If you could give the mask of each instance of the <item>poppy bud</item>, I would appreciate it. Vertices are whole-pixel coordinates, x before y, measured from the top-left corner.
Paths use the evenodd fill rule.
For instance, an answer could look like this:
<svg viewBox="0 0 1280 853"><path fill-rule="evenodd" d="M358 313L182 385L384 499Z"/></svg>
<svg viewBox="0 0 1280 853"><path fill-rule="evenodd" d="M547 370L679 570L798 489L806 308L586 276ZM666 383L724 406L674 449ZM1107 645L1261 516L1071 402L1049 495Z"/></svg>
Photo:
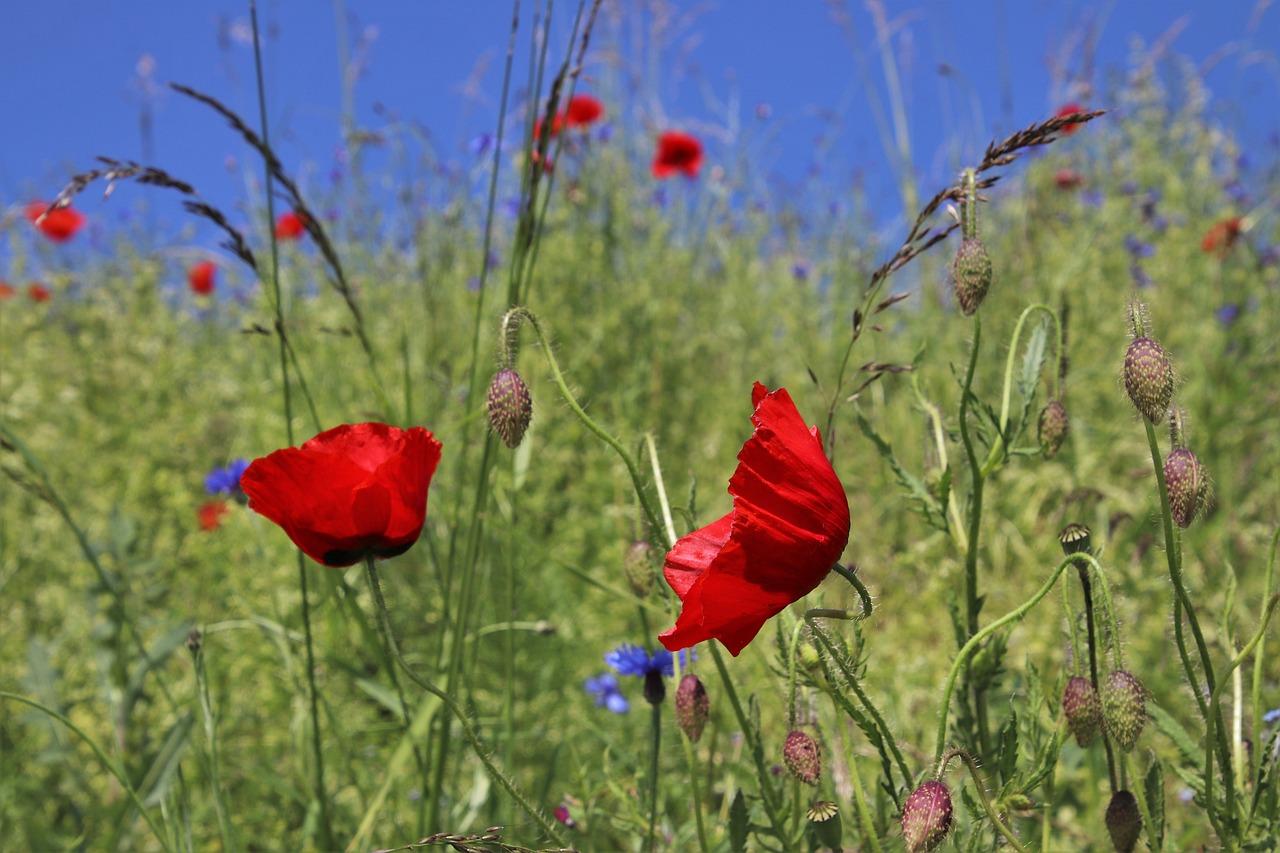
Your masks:
<svg viewBox="0 0 1280 853"><path fill-rule="evenodd" d="M636 541L628 548L623 561L623 573L628 586L637 597L644 598L652 591L654 580L654 571L650 561L652 549L648 542L642 541Z"/></svg>
<svg viewBox="0 0 1280 853"><path fill-rule="evenodd" d="M1100 699L1090 680L1079 676L1073 676L1068 681L1064 689L1062 705L1068 728L1081 748L1088 746L1097 735L1102 722L1102 709Z"/></svg>
<svg viewBox="0 0 1280 853"><path fill-rule="evenodd" d="M1208 485L1203 466L1193 452L1183 446L1173 450L1166 459L1164 465L1164 475L1172 518L1178 526L1185 529L1190 525L1204 504L1207 497Z"/></svg>
<svg viewBox="0 0 1280 853"><path fill-rule="evenodd" d="M643 694L646 701L655 706L661 704L665 698L665 686L662 673L659 669L650 669L644 673Z"/></svg>
<svg viewBox="0 0 1280 853"><path fill-rule="evenodd" d="M530 423L532 414L532 401L528 387L519 374L514 369L504 368L496 373L491 382L487 394L487 412L490 426L510 449L519 445Z"/></svg>
<svg viewBox="0 0 1280 853"><path fill-rule="evenodd" d="M1105 813L1105 822L1115 850L1119 853L1131 853L1135 848L1142 826L1141 815L1134 795L1129 790L1119 790L1111 798Z"/></svg>
<svg viewBox="0 0 1280 853"><path fill-rule="evenodd" d="M820 749L816 741L808 734L799 730L792 730L786 737L783 753L786 766L794 777L810 785L816 785L821 775L821 760Z"/></svg>
<svg viewBox="0 0 1280 853"><path fill-rule="evenodd" d="M1077 523L1071 523L1062 529L1058 537L1065 556L1075 553L1091 553L1091 531L1087 526Z"/></svg>
<svg viewBox="0 0 1280 853"><path fill-rule="evenodd" d="M1142 336L1134 339L1128 346L1124 360L1123 377L1126 390L1132 402L1142 415L1153 424L1161 423L1169 406L1174 391L1174 374L1168 355L1160 344L1148 337Z"/></svg>
<svg viewBox="0 0 1280 853"><path fill-rule="evenodd" d="M202 632L197 628L192 628L189 632L186 639L186 646L192 655L198 654L202 645Z"/></svg>
<svg viewBox="0 0 1280 853"><path fill-rule="evenodd" d="M1105 728L1123 752L1132 750L1146 722L1145 688L1137 678L1127 671L1119 670L1110 673L1102 687L1102 712Z"/></svg>
<svg viewBox="0 0 1280 853"><path fill-rule="evenodd" d="M952 802L949 790L941 781L931 780L923 783L910 794L904 804L901 821L904 839L909 853L919 853L933 850L942 843L952 824Z"/></svg>
<svg viewBox="0 0 1280 853"><path fill-rule="evenodd" d="M1057 454L1069 431L1070 424L1068 414L1061 401L1056 399L1050 401L1040 413L1038 424L1038 434L1041 447L1046 457L1052 457Z"/></svg>
<svg viewBox="0 0 1280 853"><path fill-rule="evenodd" d="M683 676L677 690L675 698L675 713L678 726L688 739L695 743L699 740L709 715L709 697L703 684L697 676L691 673Z"/></svg>
<svg viewBox="0 0 1280 853"><path fill-rule="evenodd" d="M992 279L992 263L983 242L978 237L967 237L962 242L953 260L951 270L955 297L964 315L969 316L975 312L985 297L990 287Z"/></svg>

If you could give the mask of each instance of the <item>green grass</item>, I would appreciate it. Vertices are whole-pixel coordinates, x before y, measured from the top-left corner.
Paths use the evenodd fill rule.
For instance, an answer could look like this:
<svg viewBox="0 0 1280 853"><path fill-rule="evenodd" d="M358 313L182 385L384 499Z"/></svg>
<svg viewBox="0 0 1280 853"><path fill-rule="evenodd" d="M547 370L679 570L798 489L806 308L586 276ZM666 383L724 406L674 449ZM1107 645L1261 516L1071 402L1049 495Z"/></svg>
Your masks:
<svg viewBox="0 0 1280 853"><path fill-rule="evenodd" d="M224 844L188 630L198 626L231 842L248 850L321 847L309 754L309 716L294 552L280 530L239 505L215 533L195 524L205 471L231 457L257 457L284 444L276 340L240 330L272 320L261 291L243 307L222 298L207 319L161 295L174 270L123 243L75 274L82 294L66 297L67 272L48 305L0 302L0 421L39 461L120 597L108 596L67 523L31 485L36 475L16 452L1 453L0 506L0 687L60 711L119 764L174 850ZM1138 91L1129 119L1101 119L989 194L982 231L996 266L972 389L998 409L1007 345L1020 312L1031 303L1069 306L1068 442L1058 457L1017 456L987 482L978 556L983 625L1027 600L1062 559L1056 534L1069 521L1089 523L1109 577L1129 668L1143 680L1166 723L1148 725L1128 763L1135 779L1158 757L1164 769L1165 850L1217 844L1201 806L1178 798L1201 747L1203 725L1173 649L1171 594L1146 435L1119 381L1131 284L1123 236L1134 232L1157 249L1143 265L1156 284L1144 292L1155 334L1174 357L1193 448L1214 477L1214 505L1182 538L1186 579L1219 671L1259 627L1268 547L1280 515L1276 274L1241 244L1224 260L1200 251L1200 235L1230 210L1212 164L1231 147L1195 113L1168 114L1162 100ZM815 272L798 282L772 215L724 210L683 189L672 211L649 206L650 181L605 147L593 150L570 194L556 188L529 296L585 409L641 458L641 436L653 432L680 533L727 511L726 482L749 427L751 381L788 386L808 421L821 422L867 272L896 247L872 245L856 227L806 250ZM661 582L639 610L621 571L625 549L645 533L623 465L562 404L532 335L524 334L519 366L534 392L535 425L518 452L498 448L474 578L478 604L463 653L462 701L516 782L548 811L568 798L578 829L561 833L582 850L641 849L647 829L648 717L637 682L623 685L634 707L626 717L595 708L580 686L619 641L647 642L674 618L674 601ZM301 295L321 274L313 248L285 248L281 267L289 329L322 426L372 419L427 425L445 444L422 543L381 568L398 641L413 665L436 678L462 579L458 554L469 525L483 428L482 401L468 396L479 238L471 221L436 215L422 221L412 254L390 245L340 244L393 406L382 407L355 337L329 332L349 323L336 294ZM955 537L927 526L855 419L860 412L911 473L936 486L940 462L921 399L938 406L960 512L969 488L956 417L973 324L951 307L945 269L955 237L890 281L912 297L876 318L884 328L860 341L851 362L915 363L915 372L886 376L835 413L835 466L848 490L854 527L847 555L875 597L875 614L862 624L825 623L860 653L862 685L882 712L917 780L931 770L940 688L958 647L947 608L960 600L965 556ZM492 784L455 729L439 825L424 825L421 783L382 663L360 565L344 572L309 565L330 815L339 843L391 848L433 833L506 824L505 840L537 847L541 830ZM159 849L126 793L83 741L27 705L0 703L0 849ZM994 732L1016 707L1023 768L1057 729L1070 645L1057 590L1006 636L1005 674L989 693ZM885 849L901 849L895 808L879 785L879 759L867 740L802 671L800 717L816 722L826 768L817 795L838 803L847 847L865 845L849 785L852 759ZM1011 819L1023 842L1039 847L1046 807L1055 849L1105 849L1106 760L1068 742L1052 776ZM694 664L711 694L712 720L694 753L711 846L728 850L731 802L744 789L760 825L759 783L708 651ZM774 620L728 671L760 720L766 762L780 763L788 709L785 646L802 606ZM670 712L663 714L659 829L667 850L696 849L686 758ZM947 844L976 849L994 837L959 769L951 770L958 830ZM1160 190L1167 231L1154 235L1123 182ZM484 314L481 374L496 363L501 268ZM1052 186L1055 169L1073 166L1104 199L1096 208ZM854 592L833 574L806 605L858 610ZM1280 705L1280 665L1272 649L1259 682L1264 709ZM430 695L409 688L420 736L439 707ZM1243 666L1244 734L1261 751L1263 733L1249 732L1252 661ZM1029 406L1033 424L1015 447L1031 447L1051 364ZM1230 327L1214 317L1224 301L1246 306ZM305 405L294 405L297 436L316 432ZM1274 241L1274 218L1260 218L1250 240ZM131 625L156 666L146 671Z"/></svg>

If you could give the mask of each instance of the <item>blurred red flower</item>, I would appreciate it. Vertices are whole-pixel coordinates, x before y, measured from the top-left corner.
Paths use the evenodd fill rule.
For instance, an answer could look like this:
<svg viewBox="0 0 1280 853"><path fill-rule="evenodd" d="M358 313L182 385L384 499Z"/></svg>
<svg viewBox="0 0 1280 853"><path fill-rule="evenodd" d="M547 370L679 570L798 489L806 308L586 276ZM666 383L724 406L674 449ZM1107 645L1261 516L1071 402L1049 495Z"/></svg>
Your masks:
<svg viewBox="0 0 1280 853"><path fill-rule="evenodd" d="M229 513L229 508L225 500L212 500L201 504L197 511L200 528L205 531L214 531L221 525L222 519Z"/></svg>
<svg viewBox="0 0 1280 853"><path fill-rule="evenodd" d="M1059 118L1076 115L1087 111L1085 107L1075 102L1068 102L1060 107L1055 113L1055 117ZM1071 124L1063 127L1059 132L1062 136L1069 136L1079 131L1085 125L1081 124Z"/></svg>
<svg viewBox="0 0 1280 853"><path fill-rule="evenodd" d="M280 215L277 219L275 227L275 236L280 240L298 240L305 232L305 225L303 216L296 212L290 211Z"/></svg>
<svg viewBox="0 0 1280 853"><path fill-rule="evenodd" d="M849 505L842 485L826 457L818 429L807 427L785 388L770 392L758 381L753 388L755 430L738 455L739 464L727 487L733 498L733 510L717 521L682 537L665 557L664 576L683 604L675 626L659 636L664 646L672 652L715 637L735 656L752 640L767 620L817 587L838 560L848 540L850 527Z"/></svg>
<svg viewBox="0 0 1280 853"><path fill-rule="evenodd" d="M1064 191L1076 189L1083 185L1084 181L1083 176L1078 172L1069 168L1064 168L1057 171L1054 176L1054 182L1057 188Z"/></svg>
<svg viewBox="0 0 1280 853"><path fill-rule="evenodd" d="M51 210L46 202L34 201L28 204L25 211L27 217L41 232L49 240L56 243L68 242L81 228L85 222L84 216L69 206Z"/></svg>
<svg viewBox="0 0 1280 853"><path fill-rule="evenodd" d="M563 113L563 124L571 128L581 128L589 126L602 118L604 114L603 104L594 96L587 94L576 94L569 101Z"/></svg>
<svg viewBox="0 0 1280 853"><path fill-rule="evenodd" d="M30 299L35 302L40 303L46 302L50 300L52 296L51 291L41 283L33 282L28 285L27 293Z"/></svg>
<svg viewBox="0 0 1280 853"><path fill-rule="evenodd" d="M1205 234L1201 242L1201 248L1203 252L1216 254L1221 257L1226 255L1243 232L1243 219L1239 217L1230 217L1215 223Z"/></svg>
<svg viewBox="0 0 1280 853"><path fill-rule="evenodd" d="M659 136L654 159L651 166L653 176L658 179L665 179L680 172L691 178L697 178L703 162L703 150L701 142L695 137L687 133L676 131L666 131Z"/></svg>
<svg viewBox="0 0 1280 853"><path fill-rule="evenodd" d="M201 261L190 268L188 272L188 282L190 290L197 295L210 295L215 289L217 266L213 261Z"/></svg>
<svg viewBox="0 0 1280 853"><path fill-rule="evenodd" d="M0 281L0 300L5 300L11 298L15 295L15 290L11 285L6 282Z"/></svg>
<svg viewBox="0 0 1280 853"><path fill-rule="evenodd" d="M299 548L317 562L334 567L349 566L370 556L383 559L405 553L417 540L425 519L429 485L441 455L441 445L428 430L419 427L401 429L378 422L339 426L321 433L297 448L285 448L253 461L241 477L240 486L249 499L249 507L279 525Z"/></svg>

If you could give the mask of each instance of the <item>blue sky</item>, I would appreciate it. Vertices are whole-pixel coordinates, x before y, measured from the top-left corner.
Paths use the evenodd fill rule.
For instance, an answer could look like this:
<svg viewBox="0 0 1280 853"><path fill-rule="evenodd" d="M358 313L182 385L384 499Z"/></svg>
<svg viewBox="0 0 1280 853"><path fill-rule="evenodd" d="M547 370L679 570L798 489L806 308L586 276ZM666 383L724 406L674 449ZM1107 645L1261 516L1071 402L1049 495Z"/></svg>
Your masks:
<svg viewBox="0 0 1280 853"><path fill-rule="evenodd" d="M1162 39L1206 73L1214 112L1245 139L1259 142L1280 130L1280 9L1255 0L1066 2L1043 0L883 0L896 54L915 171L927 182L950 174L956 155L972 159L988 139L1044 116L1068 98L1104 105L1107 88L1128 65L1136 46ZM603 94L611 113L645 125L690 127L731 144L712 144L709 161L729 160L730 147L745 144L762 171L795 182L816 168L836 182L864 174L871 194L897 201L875 106L887 117L889 95L870 6L863 0L719 0L663 4L670 22L663 51L649 53L655 3L608 0L582 88ZM139 62L151 62L151 80L184 82L216 95L255 120L251 50L243 43L248 1L99 0L75 4L9 3L0 35L0 94L8 132L0 135L0 205L52 194L70 173L91 164L94 154L149 160L192 182L207 196L226 205L243 196L244 176L227 159L245 152L217 118L167 92L148 98L138 80ZM388 110L426 129L441 159L471 165L467 142L495 124L503 45L511 22L507 0L263 0L271 116L280 152L291 170L311 164L316 182L330 170L339 140L342 92L339 58L340 31L363 69L354 89L355 113L362 127L381 127ZM552 37L556 52L564 49L573 3L558 0ZM150 142L145 147L139 117L147 103L154 113ZM87 198L83 206L92 216L101 203ZM832 9L848 10L843 25Z"/></svg>

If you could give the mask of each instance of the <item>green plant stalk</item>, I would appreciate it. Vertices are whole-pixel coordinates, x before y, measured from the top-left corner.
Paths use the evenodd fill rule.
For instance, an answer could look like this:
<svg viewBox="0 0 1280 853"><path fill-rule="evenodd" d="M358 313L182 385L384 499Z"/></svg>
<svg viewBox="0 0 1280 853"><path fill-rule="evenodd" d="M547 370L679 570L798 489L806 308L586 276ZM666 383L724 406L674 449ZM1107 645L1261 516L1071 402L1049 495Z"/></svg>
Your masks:
<svg viewBox="0 0 1280 853"><path fill-rule="evenodd" d="M1101 685L1098 672L1097 655L1098 642L1096 637L1095 620L1091 582L1088 573L1089 566L1077 566L1083 594L1086 619L1090 677L1096 696L1101 696ZM1108 733L1104 729L1101 733L1107 761L1109 781L1112 795L1117 792L1117 778L1115 758ZM1116 636L1112 634L1113 643L1118 643Z"/></svg>
<svg viewBox="0 0 1280 853"><path fill-rule="evenodd" d="M1264 635L1259 641L1252 672L1251 695L1251 713L1252 725L1251 729L1256 739L1263 728L1262 680L1265 669L1266 640ZM1280 527L1272 536L1268 562L1264 585L1264 598L1269 599L1273 592L1277 553L1277 547L1280 543ZM1253 750L1250 776L1254 780L1255 790L1261 787L1260 775L1263 749L1259 746Z"/></svg>
<svg viewBox="0 0 1280 853"><path fill-rule="evenodd" d="M215 718L207 681L203 647L193 653L196 680L203 725L209 748L209 764L210 784L213 790L215 810L224 851L232 852L238 849L238 845L226 806L220 772L219 754Z"/></svg>
<svg viewBox="0 0 1280 853"><path fill-rule="evenodd" d="M1071 604L1067 584L1061 587L1062 592L1063 606L1068 629L1072 652L1073 674L1078 673L1082 657L1079 643L1076 617Z"/></svg>
<svg viewBox="0 0 1280 853"><path fill-rule="evenodd" d="M939 720L936 738L934 763L940 776L942 767L950 705L960 671L979 644L994 632L1010 624L1018 622L1048 594L1067 566L1084 562L1096 566L1096 560L1090 555L1080 552L1067 556L1059 563L1045 583L1025 602L1003 616L989 624L971 637L962 648L954 661L943 690L939 711Z"/></svg>
<svg viewBox="0 0 1280 853"><path fill-rule="evenodd" d="M688 769L692 804L700 852L709 853L711 848L707 837L703 814L698 767L693 743L687 737L680 738ZM674 681L678 688L682 678L682 668L679 654L673 655ZM665 492L659 489L660 500L666 502ZM657 458L655 453L653 459L655 470L657 467ZM674 528L669 533L674 540Z"/></svg>
<svg viewBox="0 0 1280 853"><path fill-rule="evenodd" d="M465 736L477 757L484 766L493 780L514 799L521 808L557 846L566 846L552 821L520 790L495 761L481 740L473 725L463 710L449 694L417 674L404 658L395 639L374 560L368 559L365 564L366 572L377 611L379 627L395 660L409 677L420 687L440 699L461 725Z"/></svg>
<svg viewBox="0 0 1280 853"><path fill-rule="evenodd" d="M1206 743L1205 774L1204 778L1206 803L1212 801L1214 747L1215 739L1214 724L1221 726L1219 699L1228 677L1242 664L1262 641L1276 606L1280 601L1280 594L1273 594L1267 601L1259 628L1251 639L1232 660L1218 679L1217 686L1211 694L1209 702L1214 712L1208 719L1209 730L1206 735ZM1227 818L1233 825L1236 820L1234 809L1234 785L1225 773L1224 785L1232 785L1227 790L1226 805L1228 814ZM1228 843L1230 839L1223 838L1223 843Z"/></svg>
<svg viewBox="0 0 1280 853"><path fill-rule="evenodd" d="M966 633L971 639L978 630L979 607L977 557L983 501L985 475L978 462L969 431L967 419L972 383L981 341L981 315L975 313L973 341L962 390L959 418L959 427L971 475L971 491L965 560L964 593L966 613ZM989 754L987 713L985 692L972 685L971 671L966 668L966 683L971 690L978 732L979 747L984 757Z"/></svg>
<svg viewBox="0 0 1280 853"><path fill-rule="evenodd" d="M856 757L851 754L848 760L848 773L854 806L862 836L862 840L868 850L872 853L881 853L882 849L867 802L865 792L856 763Z"/></svg>
<svg viewBox="0 0 1280 853"><path fill-rule="evenodd" d="M301 551L295 549L297 564L305 638L313 755L315 795L318 801L323 845L332 847L334 838L328 811L316 683L315 678L314 647L305 559ZM273 177L269 162L263 158L267 227L271 251L271 280L282 382L283 403L287 442L291 448L294 444L292 401L288 365L288 355L279 277L279 247L275 232ZM269 147L269 134L264 80L256 6L256 0L249 1L254 51L256 86L262 143Z"/></svg>
<svg viewBox="0 0 1280 853"><path fill-rule="evenodd" d="M1020 853L1027 853L1026 849L1011 829L1000 817L993 805L976 762L972 756L964 750L952 749L947 753L942 762L943 768L951 757L959 757L965 765L971 776L983 809L998 831L1006 840L1012 848Z"/></svg>
<svg viewBox="0 0 1280 853"><path fill-rule="evenodd" d="M1144 418L1143 420L1147 435L1161 504L1161 515L1165 536L1166 556L1171 579L1177 597L1186 616L1196 644L1207 686L1211 695L1217 690L1211 660L1190 597L1186 590L1182 574L1180 545L1174 529L1160 451L1153 425ZM1184 654L1183 661L1187 677L1199 702L1207 731L1212 732L1215 728L1209 722L1210 711L1218 718L1216 726L1218 745L1223 765L1224 784L1227 789L1228 807L1232 804L1235 789L1229 758L1229 749L1219 708L1206 708L1200 692L1199 682L1189 661ZM1206 809L1212 815L1215 808L1212 800L1206 799ZM1175 624L1181 625L1180 617Z"/></svg>
<svg viewBox="0 0 1280 853"><path fill-rule="evenodd" d="M650 851L657 850L656 819L658 808L658 791L659 765L661 741L661 715L662 703L656 703L651 706L651 726L649 788L649 820L647 837Z"/></svg>
<svg viewBox="0 0 1280 853"><path fill-rule="evenodd" d="M75 734L89 746L99 761L115 778L129 796L134 806L139 812L165 851L170 849L167 838L162 830L155 822L131 784L124 771L115 764L92 738L62 714L32 699L6 691L0 691L0 699L9 699L31 707L47 715L60 723Z"/></svg>

